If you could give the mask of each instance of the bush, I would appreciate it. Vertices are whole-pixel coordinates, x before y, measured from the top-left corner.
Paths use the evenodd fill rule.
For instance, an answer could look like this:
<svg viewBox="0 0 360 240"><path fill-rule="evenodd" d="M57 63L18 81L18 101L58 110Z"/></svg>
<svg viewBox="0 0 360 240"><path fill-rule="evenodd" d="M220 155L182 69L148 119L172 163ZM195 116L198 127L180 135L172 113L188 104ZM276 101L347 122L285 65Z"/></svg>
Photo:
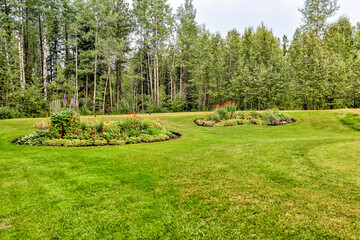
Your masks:
<svg viewBox="0 0 360 240"><path fill-rule="evenodd" d="M175 136L175 134L169 131L167 131L164 133L168 136L170 137L168 138L174 138Z"/></svg>
<svg viewBox="0 0 360 240"><path fill-rule="evenodd" d="M53 128L57 129L62 138L72 128L74 128L79 126L79 116L75 110L71 109L60 109L51 114L50 120L53 127Z"/></svg>
<svg viewBox="0 0 360 240"><path fill-rule="evenodd" d="M148 142L146 143L151 142L152 142L154 141L153 136L146 134L141 134L139 137L139 139L143 142Z"/></svg>
<svg viewBox="0 0 360 240"><path fill-rule="evenodd" d="M8 119L15 118L19 116L19 112L15 109L8 107L0 107L0 119Z"/></svg>
<svg viewBox="0 0 360 240"><path fill-rule="evenodd" d="M214 127L216 123L213 121L205 121L207 120L203 121L203 126L206 127Z"/></svg>
<svg viewBox="0 0 360 240"><path fill-rule="evenodd" d="M113 139L109 141L109 144L112 145L124 145L127 143L123 140L121 140Z"/></svg>
<svg viewBox="0 0 360 240"><path fill-rule="evenodd" d="M141 139L138 137L129 137L125 139L126 144L136 144L141 142Z"/></svg>
<svg viewBox="0 0 360 240"><path fill-rule="evenodd" d="M225 120L230 119L230 116L226 108L220 107L219 107L214 111L219 114L221 118L221 120Z"/></svg>
<svg viewBox="0 0 360 240"><path fill-rule="evenodd" d="M284 121L288 122L292 121L291 117L289 115L285 113L278 113L279 117L280 117L280 121Z"/></svg>
<svg viewBox="0 0 360 240"><path fill-rule="evenodd" d="M230 120L227 120L219 123L216 125L221 124L218 126L234 126L238 125L238 121L234 119Z"/></svg>
<svg viewBox="0 0 360 240"><path fill-rule="evenodd" d="M47 140L55 137L53 132L49 130L38 130L38 131L22 137L18 139L17 144L22 145L41 146L45 144L43 143Z"/></svg>
<svg viewBox="0 0 360 240"><path fill-rule="evenodd" d="M246 119L247 117L247 115L243 112L236 112L234 115L235 118L238 119Z"/></svg>
<svg viewBox="0 0 360 240"><path fill-rule="evenodd" d="M229 113L230 113L231 117L234 116L235 111L236 113L238 103L234 101L229 101L225 103L226 108Z"/></svg>
<svg viewBox="0 0 360 240"><path fill-rule="evenodd" d="M211 120L218 122L220 122L222 119L221 115L217 112L214 112L210 117Z"/></svg>
<svg viewBox="0 0 360 240"><path fill-rule="evenodd" d="M103 146L108 144L107 140L103 139L95 139L93 144L95 145L93 146Z"/></svg>
<svg viewBox="0 0 360 240"><path fill-rule="evenodd" d="M262 115L262 119L265 121L269 122L269 124L274 124L279 121L280 121L280 117L277 113L272 110L268 110Z"/></svg>

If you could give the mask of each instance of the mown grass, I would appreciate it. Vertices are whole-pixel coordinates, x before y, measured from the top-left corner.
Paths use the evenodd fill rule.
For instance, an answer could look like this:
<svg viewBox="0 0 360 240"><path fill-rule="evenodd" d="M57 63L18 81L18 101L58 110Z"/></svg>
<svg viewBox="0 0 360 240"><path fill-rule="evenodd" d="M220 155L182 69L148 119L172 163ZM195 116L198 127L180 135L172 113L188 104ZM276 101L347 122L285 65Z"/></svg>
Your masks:
<svg viewBox="0 0 360 240"><path fill-rule="evenodd" d="M32 147L9 144L11 139L33 131L32 125L37 119L20 119L0 121L0 239L155 239L352 239L360 239L360 156L358 152L360 145L360 133L339 122L340 113L329 111L311 111L307 112L291 112L290 116L297 118L297 123L280 126L260 126L250 125L216 128L197 127L192 121L202 113L156 114L144 116L160 122L167 128L182 134L182 138L172 141L135 145L77 148ZM102 119L118 119L124 116L107 116ZM84 117L85 121L95 119Z"/></svg>

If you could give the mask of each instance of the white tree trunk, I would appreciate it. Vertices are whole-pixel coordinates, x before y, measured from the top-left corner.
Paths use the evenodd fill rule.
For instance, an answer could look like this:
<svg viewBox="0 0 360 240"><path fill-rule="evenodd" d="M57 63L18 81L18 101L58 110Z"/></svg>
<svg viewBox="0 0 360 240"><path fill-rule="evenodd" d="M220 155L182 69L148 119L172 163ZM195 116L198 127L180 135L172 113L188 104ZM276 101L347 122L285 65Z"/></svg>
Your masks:
<svg viewBox="0 0 360 240"><path fill-rule="evenodd" d="M43 45L43 81L44 97L44 101L47 101L47 35L47 26L45 22L44 24L44 28Z"/></svg>
<svg viewBox="0 0 360 240"><path fill-rule="evenodd" d="M76 42L76 52L75 57L76 65L75 63L76 68L75 77L76 93L76 108L80 107L79 106L79 98L78 83L78 46ZM76 39L77 37L77 32L76 34Z"/></svg>

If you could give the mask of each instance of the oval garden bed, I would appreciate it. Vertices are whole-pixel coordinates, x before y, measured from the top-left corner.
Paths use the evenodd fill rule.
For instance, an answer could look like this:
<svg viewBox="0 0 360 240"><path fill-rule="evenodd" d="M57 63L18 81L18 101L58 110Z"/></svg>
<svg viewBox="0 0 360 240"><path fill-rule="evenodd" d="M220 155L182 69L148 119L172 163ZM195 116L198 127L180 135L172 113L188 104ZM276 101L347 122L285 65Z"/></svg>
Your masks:
<svg viewBox="0 0 360 240"><path fill-rule="evenodd" d="M261 113L255 111L247 112L237 111L237 102L229 101L222 105L216 105L216 107L213 114L203 117L201 117L195 120L194 123L200 126L207 127L214 127L233 126L246 124L265 125L270 125L274 126L278 125L282 125L296 122L295 119L291 118L288 114L279 112L279 109L271 109Z"/></svg>
<svg viewBox="0 0 360 240"><path fill-rule="evenodd" d="M130 116L124 121L108 122L101 121L99 122L80 122L80 117L73 109L61 109L52 114L50 118L51 122L46 122L42 121L34 124L36 131L28 135L16 139L13 143L21 145L44 146L54 146L75 147L94 146L117 145L144 143L163 141L179 138L180 134L174 133L167 130L158 123L148 120L144 120L137 114Z"/></svg>

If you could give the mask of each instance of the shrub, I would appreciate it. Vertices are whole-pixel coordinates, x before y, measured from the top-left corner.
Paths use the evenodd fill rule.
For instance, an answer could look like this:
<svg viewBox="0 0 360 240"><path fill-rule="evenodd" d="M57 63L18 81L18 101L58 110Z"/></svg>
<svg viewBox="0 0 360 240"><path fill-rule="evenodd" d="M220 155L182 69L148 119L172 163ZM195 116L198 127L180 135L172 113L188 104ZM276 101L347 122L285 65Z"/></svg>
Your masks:
<svg viewBox="0 0 360 240"><path fill-rule="evenodd" d="M79 116L74 109L60 109L51 114L50 120L53 127L54 128L56 128L61 136L62 137L67 134L68 131L72 128L79 126Z"/></svg>
<svg viewBox="0 0 360 240"><path fill-rule="evenodd" d="M223 124L223 126L234 126L238 125L238 121L234 119L230 119L232 120L227 120L222 122Z"/></svg>
<svg viewBox="0 0 360 240"><path fill-rule="evenodd" d="M112 145L124 145L127 143L123 140L121 140L113 139L109 141L109 144Z"/></svg>
<svg viewBox="0 0 360 240"><path fill-rule="evenodd" d="M129 137L125 139L126 144L136 144L141 142L141 139L138 137Z"/></svg>
<svg viewBox="0 0 360 240"><path fill-rule="evenodd" d="M143 142L152 142L154 141L153 136L146 134L141 134L139 137L139 139Z"/></svg>
<svg viewBox="0 0 360 240"><path fill-rule="evenodd" d="M15 118L19 116L19 112L16 109L8 107L0 107L0 119L8 119Z"/></svg>
<svg viewBox="0 0 360 240"><path fill-rule="evenodd" d="M226 108L222 107L218 107L217 109L216 107L215 113L218 113L220 116L221 120L226 120L230 118L230 116Z"/></svg>
<svg viewBox="0 0 360 240"><path fill-rule="evenodd" d="M238 119L246 119L247 117L247 115L243 112L236 112L234 115L235 118Z"/></svg>
<svg viewBox="0 0 360 240"><path fill-rule="evenodd" d="M225 103L226 108L228 112L229 112L231 116L233 116L237 109L237 107L238 103L234 101L229 101Z"/></svg>
<svg viewBox="0 0 360 240"><path fill-rule="evenodd" d="M215 126L215 122L213 121L203 121L203 126L206 127L214 127Z"/></svg>
<svg viewBox="0 0 360 240"><path fill-rule="evenodd" d="M17 144L22 145L40 146L44 144L45 141L54 137L54 133L52 131L48 130L38 130L38 131L22 137L18 139Z"/></svg>
<svg viewBox="0 0 360 240"><path fill-rule="evenodd" d="M280 118L278 114L272 110L268 110L262 115L262 119L265 121L269 122L269 124L274 124L279 121L280 121Z"/></svg>
<svg viewBox="0 0 360 240"><path fill-rule="evenodd" d="M247 116L249 116L253 119L257 119L262 117L261 114L255 111L251 111L249 115Z"/></svg>
<svg viewBox="0 0 360 240"><path fill-rule="evenodd" d="M156 137L158 137L159 141L165 141L170 139L170 137L168 135L164 134L160 134Z"/></svg>
<svg viewBox="0 0 360 240"><path fill-rule="evenodd" d="M93 144L95 145L93 146L103 146L108 144L107 140L103 139L95 139Z"/></svg>
<svg viewBox="0 0 360 240"><path fill-rule="evenodd" d="M175 134L169 131L167 131L164 133L168 136L170 137L168 138L174 138L175 136Z"/></svg>
<svg viewBox="0 0 360 240"><path fill-rule="evenodd" d="M284 121L289 122L292 120L291 118L288 114L284 113L278 113L280 120L280 121Z"/></svg>
<svg viewBox="0 0 360 240"><path fill-rule="evenodd" d="M215 121L220 122L222 119L221 115L217 112L214 112L210 117L211 120Z"/></svg>

